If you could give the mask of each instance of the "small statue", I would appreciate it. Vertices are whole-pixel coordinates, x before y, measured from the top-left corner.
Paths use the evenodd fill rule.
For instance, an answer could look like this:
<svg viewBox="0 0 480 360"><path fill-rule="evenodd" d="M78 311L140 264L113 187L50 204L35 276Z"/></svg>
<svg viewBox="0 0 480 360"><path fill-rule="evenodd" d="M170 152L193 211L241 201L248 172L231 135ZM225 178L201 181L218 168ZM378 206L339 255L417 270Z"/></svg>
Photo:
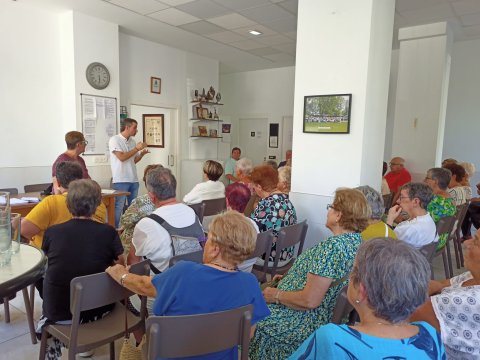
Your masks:
<svg viewBox="0 0 480 360"><path fill-rule="evenodd" d="M200 99L198 98L199 92L197 88L194 92L195 97L195 101L197 101Z"/></svg>
<svg viewBox="0 0 480 360"><path fill-rule="evenodd" d="M214 109L214 118L215 120L219 120L219 114L218 116L217 111L215 107Z"/></svg>
<svg viewBox="0 0 480 360"><path fill-rule="evenodd" d="M205 101L206 99L206 94L205 89L204 87L202 93L201 97L201 101Z"/></svg>
<svg viewBox="0 0 480 360"><path fill-rule="evenodd" d="M211 111L209 111L209 115L208 113L209 119L212 119L213 115Z"/></svg>
<svg viewBox="0 0 480 360"><path fill-rule="evenodd" d="M218 104L219 103L221 99L221 95L219 91L216 96L216 100Z"/></svg>
<svg viewBox="0 0 480 360"><path fill-rule="evenodd" d="M208 93L208 100L214 101L213 100L215 97L215 93L216 93L213 87L214 86L210 86Z"/></svg>

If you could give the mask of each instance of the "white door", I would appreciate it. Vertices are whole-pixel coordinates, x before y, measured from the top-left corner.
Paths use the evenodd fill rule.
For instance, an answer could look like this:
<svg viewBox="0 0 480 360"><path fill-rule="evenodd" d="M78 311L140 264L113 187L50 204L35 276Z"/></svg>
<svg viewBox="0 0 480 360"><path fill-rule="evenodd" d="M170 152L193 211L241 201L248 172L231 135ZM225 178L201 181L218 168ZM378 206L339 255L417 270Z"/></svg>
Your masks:
<svg viewBox="0 0 480 360"><path fill-rule="evenodd" d="M147 115L164 114L164 148L149 147L150 154L145 155L141 161L137 163L137 172L140 184L139 195L147 193L143 182L144 170L147 165L154 164L160 164L165 167L170 169L176 177L176 163L177 159L176 154L176 137L177 139L176 125L177 111L173 109L149 106L131 105L129 116L138 121L138 132L134 139L138 142L144 141L143 128L143 115Z"/></svg>
<svg viewBox="0 0 480 360"><path fill-rule="evenodd" d="M252 160L255 165L259 165L265 161L267 156L268 142L268 119L264 118L258 118L254 119L239 119L239 142L242 153L240 157L246 157Z"/></svg>

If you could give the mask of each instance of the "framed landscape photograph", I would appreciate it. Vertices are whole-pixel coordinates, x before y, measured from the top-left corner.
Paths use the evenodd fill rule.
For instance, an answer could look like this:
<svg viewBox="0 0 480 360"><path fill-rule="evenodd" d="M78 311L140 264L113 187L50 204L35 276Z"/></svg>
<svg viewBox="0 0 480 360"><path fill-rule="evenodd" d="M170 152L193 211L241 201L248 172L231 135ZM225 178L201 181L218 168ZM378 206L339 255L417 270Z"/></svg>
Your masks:
<svg viewBox="0 0 480 360"><path fill-rule="evenodd" d="M143 141L150 147L164 148L164 114L143 114Z"/></svg>
<svg viewBox="0 0 480 360"><path fill-rule="evenodd" d="M304 96L304 107L303 130L304 133L319 133L342 134L348 134L350 130L350 124L351 104L352 94L336 94L332 95L326 95Z"/></svg>

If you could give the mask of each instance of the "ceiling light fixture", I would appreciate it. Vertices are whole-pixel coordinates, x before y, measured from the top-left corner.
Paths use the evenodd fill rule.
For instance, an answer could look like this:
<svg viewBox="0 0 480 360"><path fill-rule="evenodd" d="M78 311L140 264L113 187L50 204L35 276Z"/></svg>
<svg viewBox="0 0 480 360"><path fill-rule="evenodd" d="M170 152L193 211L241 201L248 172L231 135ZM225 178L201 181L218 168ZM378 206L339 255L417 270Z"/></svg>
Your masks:
<svg viewBox="0 0 480 360"><path fill-rule="evenodd" d="M252 35L257 36L261 35L263 33L255 30L249 30L248 32Z"/></svg>

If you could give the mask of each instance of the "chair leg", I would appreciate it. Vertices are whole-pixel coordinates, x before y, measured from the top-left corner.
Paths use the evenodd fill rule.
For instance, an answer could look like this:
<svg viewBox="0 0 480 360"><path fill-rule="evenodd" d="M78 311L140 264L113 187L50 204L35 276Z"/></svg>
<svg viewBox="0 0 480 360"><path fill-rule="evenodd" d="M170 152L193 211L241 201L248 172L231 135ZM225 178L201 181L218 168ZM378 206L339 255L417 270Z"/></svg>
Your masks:
<svg viewBox="0 0 480 360"><path fill-rule="evenodd" d="M46 350L47 343L48 333L45 328L44 330L43 328L42 333L40 347L39 356L39 360L45 360Z"/></svg>
<svg viewBox="0 0 480 360"><path fill-rule="evenodd" d="M449 275L448 262L447 256L444 250L442 253L442 257L444 268L446 280L447 279L451 277Z"/></svg>
<svg viewBox="0 0 480 360"><path fill-rule="evenodd" d="M110 350L110 360L115 360L115 346L114 342L112 342L109 344Z"/></svg>
<svg viewBox="0 0 480 360"><path fill-rule="evenodd" d="M8 297L4 297L3 299L4 307L5 319L5 323L10 323L10 319L9 304L9 299Z"/></svg>
<svg viewBox="0 0 480 360"><path fill-rule="evenodd" d="M29 327L31 336L32 344L36 344L37 342L35 331L33 316L32 307L29 300L28 289L24 288L22 291L24 299L25 306L27 318L27 320Z"/></svg>
<svg viewBox="0 0 480 360"><path fill-rule="evenodd" d="M30 301L32 312L33 314L34 310L34 306L35 292L35 284L31 284L33 285L30 285Z"/></svg>
<svg viewBox="0 0 480 360"><path fill-rule="evenodd" d="M447 258L449 273L449 277L446 278L450 278L453 277L453 273L452 260L451 255L450 244L451 243L447 242L446 249L447 255L446 253Z"/></svg>
<svg viewBox="0 0 480 360"><path fill-rule="evenodd" d="M460 259L459 255L458 244L456 235L454 235L452 239L453 241L455 256L456 265L457 269L460 269Z"/></svg>

